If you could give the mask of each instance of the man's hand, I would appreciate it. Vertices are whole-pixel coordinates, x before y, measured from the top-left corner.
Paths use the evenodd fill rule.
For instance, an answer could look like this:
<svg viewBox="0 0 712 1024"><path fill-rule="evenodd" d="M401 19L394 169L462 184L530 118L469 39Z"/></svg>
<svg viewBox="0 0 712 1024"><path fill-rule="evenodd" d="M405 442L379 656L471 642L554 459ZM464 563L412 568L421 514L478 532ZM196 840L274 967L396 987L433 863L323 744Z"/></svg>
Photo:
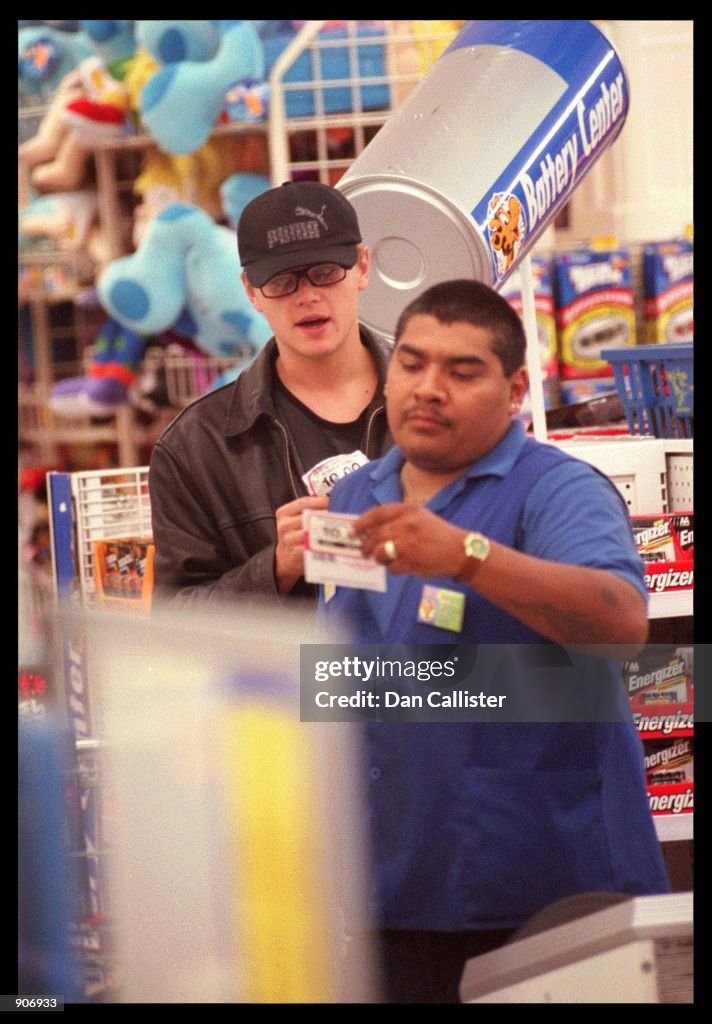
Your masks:
<svg viewBox="0 0 712 1024"><path fill-rule="evenodd" d="M354 523L354 531L363 541L363 554L385 564L392 573L408 573L425 577L449 576L454 577L461 571L466 560L463 543L467 531L451 524L424 508L406 504L389 504L371 508ZM391 557L393 550L387 542L395 547L396 557Z"/></svg>
<svg viewBox="0 0 712 1024"><path fill-rule="evenodd" d="M448 523L425 508L402 504L391 504L371 508L354 522L354 533L362 538L364 554L385 565L393 574L408 573L427 578L447 576L465 583L488 600L555 643L596 645L597 652L603 654L603 645L633 645L633 650L645 643L648 635L647 607L644 597L632 583L608 570L545 560L513 549L490 539L490 553L486 562L469 565L463 546L466 530ZM616 657L629 657L619 652Z"/></svg>
<svg viewBox="0 0 712 1024"><path fill-rule="evenodd" d="M328 508L329 496L306 496L285 504L276 510L277 543L275 553L275 573L279 594L288 594L304 573L304 548L302 518L302 512L306 509L324 510Z"/></svg>

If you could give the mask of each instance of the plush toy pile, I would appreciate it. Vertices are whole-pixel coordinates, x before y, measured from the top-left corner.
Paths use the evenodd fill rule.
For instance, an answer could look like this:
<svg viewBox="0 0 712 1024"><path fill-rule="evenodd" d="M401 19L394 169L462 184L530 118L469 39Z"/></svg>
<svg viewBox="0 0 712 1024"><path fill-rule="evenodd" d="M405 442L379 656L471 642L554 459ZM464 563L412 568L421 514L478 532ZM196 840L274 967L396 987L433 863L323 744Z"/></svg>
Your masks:
<svg viewBox="0 0 712 1024"><path fill-rule="evenodd" d="M35 135L20 142L17 156L30 191L18 222L20 248L42 238L87 258L97 299L107 318L95 341L93 363L87 375L58 383L50 401L56 412L70 416L85 413L105 415L131 398L146 345L165 335L181 337L203 354L235 362L235 369L218 382L232 378L262 348L271 333L265 319L253 309L243 289L234 231L243 205L272 184L265 175L249 168L238 173L229 137L212 135L217 124L231 120L257 120L266 117L266 69L262 35L272 23L235 20L143 21L82 20L75 31L64 31L44 22L21 27L18 36L19 97L35 99L47 108ZM94 148L103 140L138 132L151 134L157 145L146 148L143 169L133 188L139 201L126 234L132 254L113 259L117 240L103 239L92 172Z"/></svg>

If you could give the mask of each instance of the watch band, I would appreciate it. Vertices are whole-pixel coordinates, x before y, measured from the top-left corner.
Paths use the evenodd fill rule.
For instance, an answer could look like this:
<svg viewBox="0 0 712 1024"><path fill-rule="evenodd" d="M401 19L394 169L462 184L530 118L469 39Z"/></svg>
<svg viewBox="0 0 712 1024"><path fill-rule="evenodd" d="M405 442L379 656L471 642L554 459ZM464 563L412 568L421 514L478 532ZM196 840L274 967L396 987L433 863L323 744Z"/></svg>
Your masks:
<svg viewBox="0 0 712 1024"><path fill-rule="evenodd" d="M463 540L463 546L465 557L463 565L456 578L461 581L468 581L471 577L473 570L484 563L490 555L490 541L482 533L472 531L467 533Z"/></svg>

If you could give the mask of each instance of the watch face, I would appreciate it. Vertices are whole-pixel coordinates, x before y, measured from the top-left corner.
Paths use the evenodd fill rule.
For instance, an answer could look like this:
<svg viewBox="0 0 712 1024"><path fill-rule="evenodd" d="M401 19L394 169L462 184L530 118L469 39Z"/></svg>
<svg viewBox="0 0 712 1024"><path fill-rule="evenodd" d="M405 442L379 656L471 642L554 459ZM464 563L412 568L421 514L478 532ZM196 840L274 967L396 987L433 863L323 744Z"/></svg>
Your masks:
<svg viewBox="0 0 712 1024"><path fill-rule="evenodd" d="M465 551L468 556L481 560L486 559L489 552L489 543L487 539L481 535L475 534L469 534L465 541Z"/></svg>

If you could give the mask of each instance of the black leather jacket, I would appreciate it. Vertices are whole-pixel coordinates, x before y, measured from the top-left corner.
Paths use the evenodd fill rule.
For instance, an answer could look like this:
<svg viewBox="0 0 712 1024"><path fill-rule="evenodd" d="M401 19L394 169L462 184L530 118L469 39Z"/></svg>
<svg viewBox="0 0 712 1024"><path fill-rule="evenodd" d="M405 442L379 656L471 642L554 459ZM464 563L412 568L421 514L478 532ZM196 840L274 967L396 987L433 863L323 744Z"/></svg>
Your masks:
<svg viewBox="0 0 712 1024"><path fill-rule="evenodd" d="M274 571L274 554L276 543L275 509L307 492L295 467L292 441L278 418L272 394L272 362L277 348L273 338L237 380L202 397L183 410L162 433L152 451L149 472L149 486L155 555L154 568L154 599L163 603L169 598L190 607L211 599L230 600L248 593L279 598ZM381 456L392 444L385 417L383 387L391 346L361 326L361 339L375 355L380 381L369 408L366 433L360 448L371 459ZM301 580L289 596L315 597L317 589Z"/></svg>

